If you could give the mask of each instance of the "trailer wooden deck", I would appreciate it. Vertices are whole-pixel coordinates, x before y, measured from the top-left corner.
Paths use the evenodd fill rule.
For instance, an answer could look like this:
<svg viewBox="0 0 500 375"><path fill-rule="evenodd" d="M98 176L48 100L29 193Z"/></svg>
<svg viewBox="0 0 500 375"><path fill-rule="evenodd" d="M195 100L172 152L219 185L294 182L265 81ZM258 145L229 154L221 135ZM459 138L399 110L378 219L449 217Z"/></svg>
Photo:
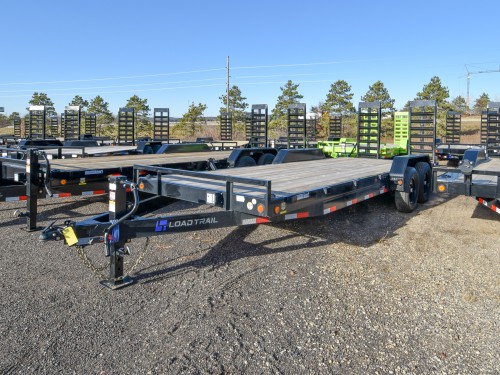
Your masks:
<svg viewBox="0 0 500 375"><path fill-rule="evenodd" d="M148 165L160 165L168 163L180 163L199 162L206 161L211 158L217 160L221 160L229 157L231 151L211 151L207 152L195 152L181 153L159 154L136 155L106 156L95 158L55 159L50 161L50 167L52 171L56 170L65 171L75 171L94 170L114 168L122 168L131 167L135 164ZM42 166L43 169L43 161Z"/></svg>
<svg viewBox="0 0 500 375"><path fill-rule="evenodd" d="M303 192L321 189L326 187L354 181L360 179L388 174L393 161L382 159L338 158L281 164L273 164L248 168L235 168L215 171L199 172L208 175L229 176L271 181L272 194L278 197L288 196ZM224 193L226 188L225 181L211 180L189 176L165 175L161 177L164 184L179 185ZM255 194L260 195L265 193L265 187L235 183L234 192L240 194Z"/></svg>

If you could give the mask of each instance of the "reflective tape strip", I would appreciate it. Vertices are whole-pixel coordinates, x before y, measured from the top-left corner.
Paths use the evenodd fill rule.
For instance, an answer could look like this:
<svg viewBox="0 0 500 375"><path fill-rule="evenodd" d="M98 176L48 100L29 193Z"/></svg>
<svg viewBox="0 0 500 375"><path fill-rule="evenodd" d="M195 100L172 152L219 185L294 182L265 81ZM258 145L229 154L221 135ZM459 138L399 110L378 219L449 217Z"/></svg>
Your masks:
<svg viewBox="0 0 500 375"><path fill-rule="evenodd" d="M309 213L307 212L298 212L300 213L290 214L285 215L285 220L297 219L301 218L305 218L309 217Z"/></svg>
<svg viewBox="0 0 500 375"><path fill-rule="evenodd" d="M333 212L337 210L337 208L338 207L334 206L326 209L324 209L324 214L327 214Z"/></svg>
<svg viewBox="0 0 500 375"><path fill-rule="evenodd" d="M85 191L80 195L84 196L101 195L106 193L106 191L104 190L99 190L95 191Z"/></svg>
<svg viewBox="0 0 500 375"><path fill-rule="evenodd" d="M493 211L500 214L500 208L493 204L490 205L488 202L481 198L477 198L478 202L489 208Z"/></svg>
<svg viewBox="0 0 500 375"><path fill-rule="evenodd" d="M52 194L54 195L50 198L59 198L70 197L71 195L71 193L61 193L57 194Z"/></svg>
<svg viewBox="0 0 500 375"><path fill-rule="evenodd" d="M7 202L24 201L25 201L29 198L26 196L19 196L17 197L9 197L5 198L5 201Z"/></svg>
<svg viewBox="0 0 500 375"><path fill-rule="evenodd" d="M242 225L260 224L264 223L268 223L270 220L266 218L260 218L261 217L257 218L247 219L242 220Z"/></svg>
<svg viewBox="0 0 500 375"><path fill-rule="evenodd" d="M358 203L358 199L354 199L349 201L346 203L346 206L350 206L355 204Z"/></svg>

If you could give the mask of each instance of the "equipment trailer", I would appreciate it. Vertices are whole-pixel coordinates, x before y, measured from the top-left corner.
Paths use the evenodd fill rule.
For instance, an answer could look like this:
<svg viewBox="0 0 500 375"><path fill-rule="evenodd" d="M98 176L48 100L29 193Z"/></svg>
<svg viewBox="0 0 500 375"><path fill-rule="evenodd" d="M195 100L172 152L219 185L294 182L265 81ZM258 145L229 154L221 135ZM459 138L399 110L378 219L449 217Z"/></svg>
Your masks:
<svg viewBox="0 0 500 375"><path fill-rule="evenodd" d="M27 229L31 231L37 229L37 211L38 199L49 198L60 198L74 196L90 196L108 193L108 177L115 175L122 175L132 179L134 170L133 165L138 163L153 166L169 167L187 170L204 170L246 166L250 160L256 165L262 155L268 154L274 158L276 151L272 149L235 149L231 151L210 151L206 144L171 144L160 146L171 149L159 154L152 154L77 158L49 160L45 152L36 149L20 150L15 151L15 158L8 155L0 157L0 202L27 201L27 211L18 215L27 218Z"/></svg>
<svg viewBox="0 0 500 375"><path fill-rule="evenodd" d="M62 239L70 246L85 246L103 242L106 256L110 257L110 276L103 284L113 289L127 285L133 281L123 273L124 258L127 252L125 243L135 238L242 225L269 223L325 215L385 193L394 192L396 207L399 211L410 212L414 210L418 202L423 203L428 199L431 186L432 166L428 155L397 156L393 160L348 158L313 160L289 163L300 150L280 150L272 164L250 168L241 168L202 172L140 165L134 165L134 182L124 177L111 177L109 187L109 212L78 223L68 221L62 226L49 226L41 234L41 240ZM151 218L136 216L140 207L139 192L145 192L158 196L211 205L220 208L214 212L203 212ZM127 188L134 192L134 204L131 210L126 198Z"/></svg>

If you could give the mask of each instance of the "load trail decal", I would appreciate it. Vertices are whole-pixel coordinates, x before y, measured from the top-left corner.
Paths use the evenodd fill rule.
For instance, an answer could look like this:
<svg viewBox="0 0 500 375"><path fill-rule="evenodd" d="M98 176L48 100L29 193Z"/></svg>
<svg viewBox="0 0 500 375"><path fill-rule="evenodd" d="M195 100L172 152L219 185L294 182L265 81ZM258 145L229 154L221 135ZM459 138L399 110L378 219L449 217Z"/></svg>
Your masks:
<svg viewBox="0 0 500 375"><path fill-rule="evenodd" d="M174 220L170 221L166 219L162 220L158 220L156 223L155 230L157 232L162 232L166 231L170 228L190 227L202 225L213 224L218 223L215 217L210 217L208 218L191 219L183 220Z"/></svg>

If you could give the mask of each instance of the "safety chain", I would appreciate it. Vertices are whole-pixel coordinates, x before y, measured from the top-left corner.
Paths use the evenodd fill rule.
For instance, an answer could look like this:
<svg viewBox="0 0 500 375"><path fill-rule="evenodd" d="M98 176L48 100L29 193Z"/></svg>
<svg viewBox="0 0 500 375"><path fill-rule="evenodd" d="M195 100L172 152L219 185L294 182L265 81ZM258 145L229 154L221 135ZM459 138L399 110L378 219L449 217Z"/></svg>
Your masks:
<svg viewBox="0 0 500 375"><path fill-rule="evenodd" d="M134 273L132 272L141 264L144 259L145 256L148 251L149 247L149 237L146 237L146 241L144 246L139 256L135 262L129 270L126 273L124 269L124 274L126 274L128 276Z"/></svg>
<svg viewBox="0 0 500 375"><path fill-rule="evenodd" d="M109 267L109 265L105 265L101 267L97 267L90 259L85 251L83 246L76 246L75 248L78 256L82 261L85 266L89 269L98 277L102 279L109 279L105 276L102 273L105 269ZM124 268L124 277L133 274L134 270L142 263L149 249L149 237L147 237L144 247L141 251L139 256L131 267L126 271ZM127 263L124 264L127 265Z"/></svg>
<svg viewBox="0 0 500 375"><path fill-rule="evenodd" d="M86 267L92 271L96 276L101 278L102 279L106 279L106 278L101 272L110 266L106 265L102 267L99 267L95 266L88 256L83 246L76 246L76 250L77 254L80 258Z"/></svg>

